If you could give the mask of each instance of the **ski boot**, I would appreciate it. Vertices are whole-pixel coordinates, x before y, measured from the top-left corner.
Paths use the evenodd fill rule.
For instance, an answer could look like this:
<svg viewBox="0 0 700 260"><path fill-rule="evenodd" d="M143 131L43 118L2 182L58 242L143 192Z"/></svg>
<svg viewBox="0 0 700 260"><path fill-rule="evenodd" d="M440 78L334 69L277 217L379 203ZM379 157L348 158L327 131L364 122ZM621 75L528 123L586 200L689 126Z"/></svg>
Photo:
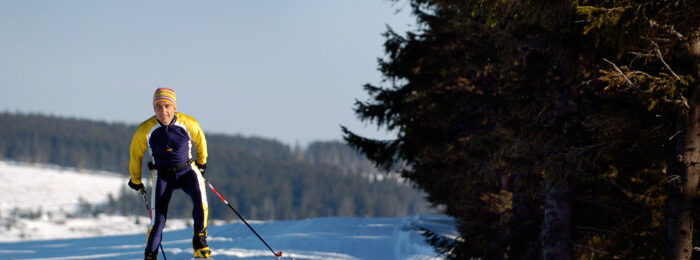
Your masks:
<svg viewBox="0 0 700 260"><path fill-rule="evenodd" d="M206 228L204 231L198 232L195 231L192 243L194 251L194 257L197 258L210 258L211 256L212 251L211 250L206 243L207 233Z"/></svg>
<svg viewBox="0 0 700 260"><path fill-rule="evenodd" d="M144 259L147 260L157 260L158 254L157 250L156 252L145 252L144 255L145 256Z"/></svg>

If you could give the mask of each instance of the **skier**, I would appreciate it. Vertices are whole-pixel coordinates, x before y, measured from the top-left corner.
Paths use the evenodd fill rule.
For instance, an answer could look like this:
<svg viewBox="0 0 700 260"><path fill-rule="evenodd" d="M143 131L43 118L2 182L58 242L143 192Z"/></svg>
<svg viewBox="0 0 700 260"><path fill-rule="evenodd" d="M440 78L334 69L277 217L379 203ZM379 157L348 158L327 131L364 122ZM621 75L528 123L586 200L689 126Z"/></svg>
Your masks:
<svg viewBox="0 0 700 260"><path fill-rule="evenodd" d="M176 111L176 95L172 89L162 87L155 90L153 97L153 106L155 115L141 123L134 134L130 148L130 171L131 177L128 183L129 188L139 191L145 188L141 180L141 163L147 148L154 160L148 164L152 177L151 211L152 218L149 226L145 251L145 259L157 259L159 246L162 238L162 230L166 222L168 206L173 190L181 189L192 198L193 206L194 234L192 242L195 258L210 258L211 251L206 242L207 233L208 205L206 196L204 175L206 170L207 148L205 136L198 123L194 118ZM197 157L193 161L191 151L193 141L196 145Z"/></svg>

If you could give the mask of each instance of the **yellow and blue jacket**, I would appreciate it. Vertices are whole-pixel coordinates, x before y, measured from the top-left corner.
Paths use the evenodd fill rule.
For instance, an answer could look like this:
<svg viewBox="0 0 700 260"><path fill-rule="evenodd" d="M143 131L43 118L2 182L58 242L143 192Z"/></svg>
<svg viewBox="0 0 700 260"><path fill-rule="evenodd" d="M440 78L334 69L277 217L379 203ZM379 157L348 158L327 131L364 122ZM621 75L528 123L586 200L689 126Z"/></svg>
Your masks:
<svg viewBox="0 0 700 260"><path fill-rule="evenodd" d="M154 161L154 164L160 167L172 167L183 164L192 159L192 141L196 146L197 154L196 163L201 164L205 164L207 159L207 143L203 132L198 123L194 118L178 112L176 112L175 116L169 125L162 125L157 119L155 115L140 124L133 137L130 148L130 164L129 168L132 182L136 184L141 184L141 173L142 161L146 150L148 149Z"/></svg>

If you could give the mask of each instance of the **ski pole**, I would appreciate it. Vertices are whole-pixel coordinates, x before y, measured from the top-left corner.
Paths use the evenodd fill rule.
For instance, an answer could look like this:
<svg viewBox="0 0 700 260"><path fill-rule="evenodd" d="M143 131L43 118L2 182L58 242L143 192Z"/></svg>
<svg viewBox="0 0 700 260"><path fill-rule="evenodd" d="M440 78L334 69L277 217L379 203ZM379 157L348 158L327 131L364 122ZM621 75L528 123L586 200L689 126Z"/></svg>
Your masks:
<svg viewBox="0 0 700 260"><path fill-rule="evenodd" d="M141 189L140 191L143 199L150 219L153 221L153 219L150 207L148 203L147 196L145 189ZM167 260L164 250L162 246L162 243L159 243L159 248L160 248L163 255L164 260Z"/></svg>
<svg viewBox="0 0 700 260"><path fill-rule="evenodd" d="M282 255L282 251L276 252L272 249L264 239L256 232L231 204L215 189L209 181L206 181L207 184L226 205L244 222L247 226L267 247L276 257L280 258Z"/></svg>

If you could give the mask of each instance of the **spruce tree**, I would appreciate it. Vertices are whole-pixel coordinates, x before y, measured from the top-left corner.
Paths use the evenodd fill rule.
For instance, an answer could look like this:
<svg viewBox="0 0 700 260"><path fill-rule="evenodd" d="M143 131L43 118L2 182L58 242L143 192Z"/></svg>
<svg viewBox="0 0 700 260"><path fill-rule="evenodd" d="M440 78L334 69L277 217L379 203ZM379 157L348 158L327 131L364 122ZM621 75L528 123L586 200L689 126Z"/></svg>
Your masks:
<svg viewBox="0 0 700 260"><path fill-rule="evenodd" d="M360 118L399 133L395 140L370 140L344 129L346 140L385 170L397 170L427 192L430 202L445 206L446 213L457 218L461 237L453 241L427 232L441 251L458 260L474 257L520 259L538 258L555 259L615 257L665 257L685 260L692 254L693 210L698 175L694 170L697 154L694 100L699 68L697 57L693 55L698 27L698 4L693 1L446 1L413 0L410 4L419 24L419 30L400 35L388 29L385 47L388 58L379 61L387 86L364 86L372 98L356 103L355 109Z"/></svg>

